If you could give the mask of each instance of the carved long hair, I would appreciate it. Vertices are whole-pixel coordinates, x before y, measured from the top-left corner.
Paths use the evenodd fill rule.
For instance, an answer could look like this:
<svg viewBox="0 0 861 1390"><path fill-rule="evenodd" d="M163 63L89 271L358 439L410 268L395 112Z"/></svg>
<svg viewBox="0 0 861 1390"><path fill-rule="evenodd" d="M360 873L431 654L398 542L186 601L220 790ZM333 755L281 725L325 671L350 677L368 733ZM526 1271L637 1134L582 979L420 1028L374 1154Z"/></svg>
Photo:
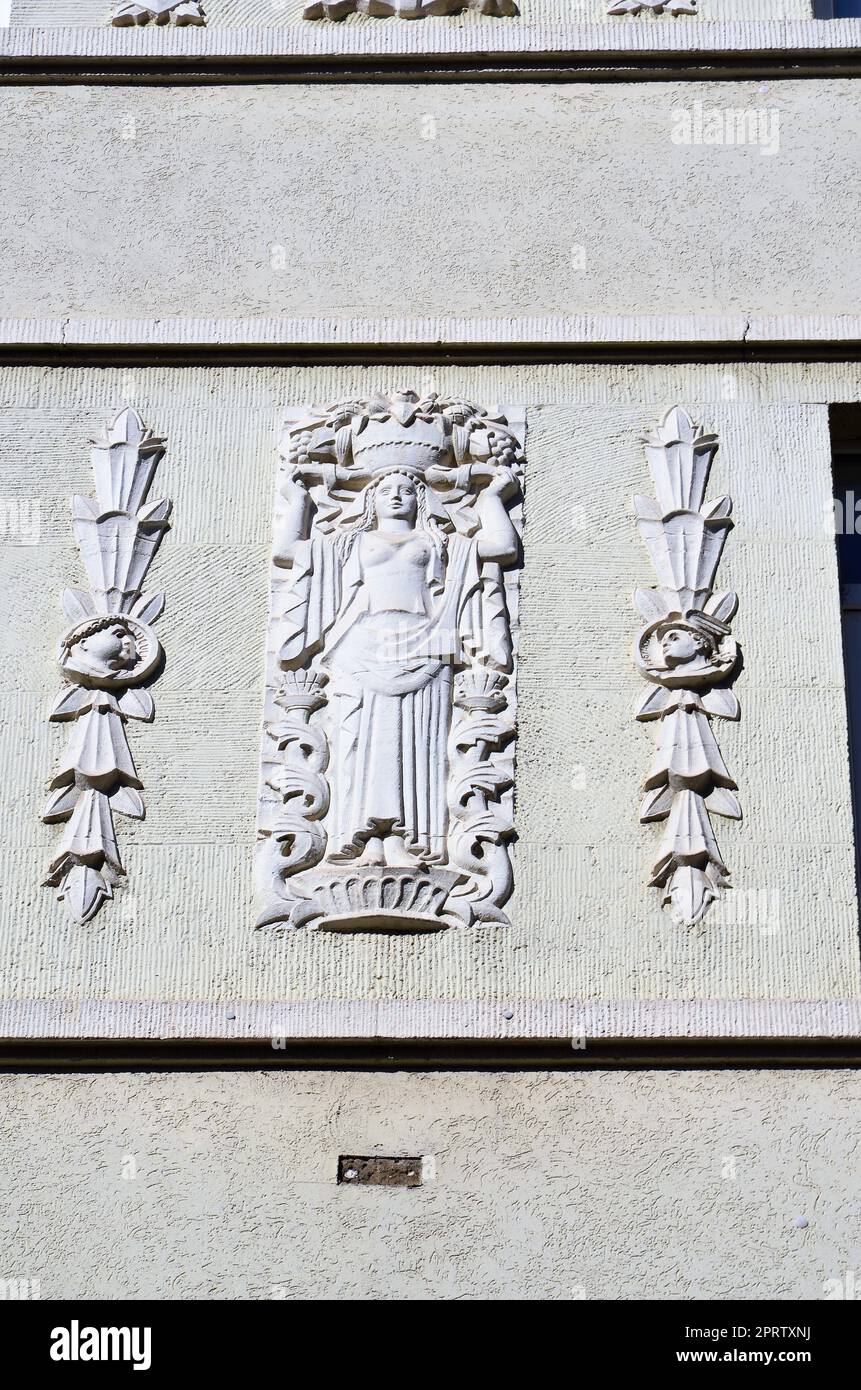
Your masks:
<svg viewBox="0 0 861 1390"><path fill-rule="evenodd" d="M427 484L403 469L393 468L380 476L365 488L361 515L343 532L341 541L343 562L348 559L360 534L375 529L377 523L376 510L376 492L383 480L395 476L407 478L415 487L417 503L416 528L425 532L430 538L440 560L445 556L447 540L445 533L430 512L427 499Z"/></svg>

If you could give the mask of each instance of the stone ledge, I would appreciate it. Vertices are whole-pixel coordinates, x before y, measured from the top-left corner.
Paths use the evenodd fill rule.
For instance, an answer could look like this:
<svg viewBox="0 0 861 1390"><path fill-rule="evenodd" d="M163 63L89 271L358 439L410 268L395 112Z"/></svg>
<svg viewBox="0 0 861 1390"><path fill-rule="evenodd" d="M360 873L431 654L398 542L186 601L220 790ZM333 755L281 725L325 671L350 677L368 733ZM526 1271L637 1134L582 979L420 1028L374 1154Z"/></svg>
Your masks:
<svg viewBox="0 0 861 1390"><path fill-rule="evenodd" d="M488 1001L392 1001L325 1000L279 1003L214 1001L100 1000L7 1000L0 1003L0 1039L228 1039L240 1041L272 1039L420 1039L568 1040L582 1037L596 1041L630 1040L783 1039L861 1040L861 998L813 1000L704 999L700 1000L625 1000L591 1003L534 1000Z"/></svg>
<svg viewBox="0 0 861 1390"><path fill-rule="evenodd" d="M690 353L700 348L735 353L797 350L800 356L856 351L861 339L861 315L824 315L736 316L691 315L679 316L579 316L384 318L241 317L124 319L92 317L0 319L0 352L12 350L22 361L28 348L78 356L87 350L232 350L240 354L301 353L303 357L316 351L328 358L358 350L371 355L378 350L467 351L472 355L485 350L495 356L506 349L533 354L559 355L629 350L632 360L645 351Z"/></svg>
<svg viewBox="0 0 861 1390"><path fill-rule="evenodd" d="M137 66L186 66L199 70L207 66L346 64L352 59L419 64L433 58L465 66L480 59L510 60L510 66L548 64L560 59L568 66L596 64L629 69L646 60L667 59L678 63L758 57L786 66L807 55L821 59L843 60L861 53L861 20L703 21L691 26L627 20L622 23L520 24L507 26L500 22L454 26L297 24L282 27L129 29L109 27L10 28L0 32L0 64L1 68L110 65L128 70Z"/></svg>

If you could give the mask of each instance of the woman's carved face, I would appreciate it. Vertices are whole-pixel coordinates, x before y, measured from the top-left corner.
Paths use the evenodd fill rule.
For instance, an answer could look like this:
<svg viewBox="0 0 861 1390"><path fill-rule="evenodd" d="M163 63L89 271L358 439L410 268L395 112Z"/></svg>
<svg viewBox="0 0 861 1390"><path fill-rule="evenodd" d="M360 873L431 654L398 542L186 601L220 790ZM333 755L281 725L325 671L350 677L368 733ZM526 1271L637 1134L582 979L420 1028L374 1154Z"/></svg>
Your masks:
<svg viewBox="0 0 861 1390"><path fill-rule="evenodd" d="M415 483L406 475L394 474L383 479L377 487L375 495L375 508L378 522L393 519L405 519L414 522L417 514L417 491Z"/></svg>

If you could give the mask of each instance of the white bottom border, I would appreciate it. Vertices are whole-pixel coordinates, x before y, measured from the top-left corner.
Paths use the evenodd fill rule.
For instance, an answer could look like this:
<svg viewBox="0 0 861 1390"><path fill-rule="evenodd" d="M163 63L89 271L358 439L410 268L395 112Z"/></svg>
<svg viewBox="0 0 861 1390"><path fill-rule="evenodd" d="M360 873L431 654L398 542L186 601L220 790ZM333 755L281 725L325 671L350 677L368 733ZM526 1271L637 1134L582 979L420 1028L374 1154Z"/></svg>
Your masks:
<svg viewBox="0 0 861 1390"><path fill-rule="evenodd" d="M476 1001L373 1002L324 1000L296 1003L81 1000L33 1000L0 1002L0 1039L187 1040L279 1041L390 1040L436 1041L493 1040L570 1041L575 1049L587 1049L589 1040L741 1040L756 1039L861 1040L861 997L825 1000L624 1000L602 1003L517 1000L496 1002Z"/></svg>

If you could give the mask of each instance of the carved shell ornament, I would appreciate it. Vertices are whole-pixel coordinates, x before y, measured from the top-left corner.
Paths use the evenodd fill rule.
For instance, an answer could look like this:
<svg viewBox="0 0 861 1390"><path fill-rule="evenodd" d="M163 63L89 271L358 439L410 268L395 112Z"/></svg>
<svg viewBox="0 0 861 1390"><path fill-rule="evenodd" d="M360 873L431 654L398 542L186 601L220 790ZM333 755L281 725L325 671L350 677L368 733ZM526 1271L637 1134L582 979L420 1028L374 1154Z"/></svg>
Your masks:
<svg viewBox="0 0 861 1390"><path fill-rule="evenodd" d="M657 497L635 497L636 520L658 577L660 587L636 590L635 603L646 623L634 642L633 661L649 686L639 703L635 718L658 724L658 750L644 788L647 793L640 812L640 822L667 822L651 880L680 923L692 925L700 921L728 883L728 875L712 827L711 814L741 820L742 814L735 783L724 762L713 731L713 720L738 720L741 708L730 686L738 670L741 653L729 627L739 602L733 592L713 592L714 579L732 523L732 500L725 496L706 504L705 493L718 439L705 433L682 408L676 406L644 441Z"/></svg>
<svg viewBox="0 0 861 1390"><path fill-rule="evenodd" d="M63 609L71 624L60 640L56 654L65 683L49 717L71 725L69 744L54 779L43 818L47 823L68 822L46 878L78 923L93 918L124 875L114 828L114 813L140 819L145 815L141 788L124 729L129 719L150 721L155 707L145 683L157 673L163 653L152 626L164 606L163 594L142 591L143 581L169 523L170 501L146 501L165 443L146 428L137 412L127 408L118 415L104 437L93 444L92 459L96 490L95 502L79 496L72 501L73 524L91 589L66 589L62 596Z"/></svg>
<svg viewBox="0 0 861 1390"><path fill-rule="evenodd" d="M409 20L433 16L456 15L468 10L484 16L497 17L517 16L520 12L514 0L313 0L303 10L303 18L307 20L318 20L322 19L340 21L353 14L384 18L393 17Z"/></svg>

